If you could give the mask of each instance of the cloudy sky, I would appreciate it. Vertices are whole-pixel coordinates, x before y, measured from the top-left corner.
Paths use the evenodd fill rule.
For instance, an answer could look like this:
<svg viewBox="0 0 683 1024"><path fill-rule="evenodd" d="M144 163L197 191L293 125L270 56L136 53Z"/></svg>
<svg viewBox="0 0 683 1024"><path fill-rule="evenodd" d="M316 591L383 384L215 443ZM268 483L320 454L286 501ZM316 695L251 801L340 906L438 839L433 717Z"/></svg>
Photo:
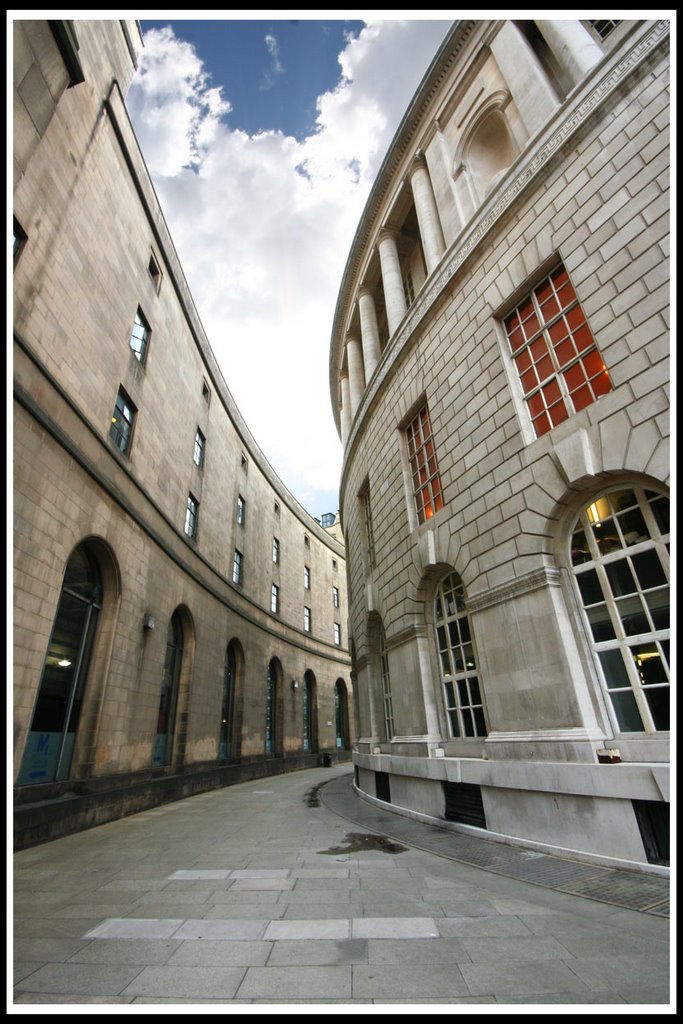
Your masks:
<svg viewBox="0 0 683 1024"><path fill-rule="evenodd" d="M331 323L345 262L367 195L406 107L451 24L437 19L367 22L328 20L142 21L145 47L126 102L198 309L227 383L261 449L295 497L316 517L337 510L342 450L330 409L328 363Z"/></svg>

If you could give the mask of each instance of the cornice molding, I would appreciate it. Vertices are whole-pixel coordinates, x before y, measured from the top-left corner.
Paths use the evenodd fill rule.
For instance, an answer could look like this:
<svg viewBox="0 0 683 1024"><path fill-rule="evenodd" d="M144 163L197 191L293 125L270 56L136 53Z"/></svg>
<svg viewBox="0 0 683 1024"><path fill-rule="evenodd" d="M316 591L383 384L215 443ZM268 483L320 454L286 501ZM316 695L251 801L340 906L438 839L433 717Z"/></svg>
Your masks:
<svg viewBox="0 0 683 1024"><path fill-rule="evenodd" d="M510 582L496 586L474 596L469 596L466 603L468 612L476 612L514 599L524 594L543 588L560 586L560 570L554 567L543 567L521 576Z"/></svg>

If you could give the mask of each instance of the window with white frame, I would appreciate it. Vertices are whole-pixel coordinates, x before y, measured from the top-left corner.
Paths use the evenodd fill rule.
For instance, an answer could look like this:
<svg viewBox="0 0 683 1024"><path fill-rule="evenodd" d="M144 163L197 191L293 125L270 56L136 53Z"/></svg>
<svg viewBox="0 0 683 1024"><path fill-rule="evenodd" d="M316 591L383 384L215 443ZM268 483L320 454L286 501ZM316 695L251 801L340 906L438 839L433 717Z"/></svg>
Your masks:
<svg viewBox="0 0 683 1024"><path fill-rule="evenodd" d="M310 633L312 628L311 623L311 609L308 607L304 607L304 630Z"/></svg>
<svg viewBox="0 0 683 1024"><path fill-rule="evenodd" d="M339 592L339 588L334 585L332 589L333 601L333 608L339 608L340 606Z"/></svg>
<svg viewBox="0 0 683 1024"><path fill-rule="evenodd" d="M246 517L246 502L242 495L238 495L236 510L236 518L238 526L244 526Z"/></svg>
<svg viewBox="0 0 683 1024"><path fill-rule="evenodd" d="M122 454L129 455L131 446L134 426L137 410L122 386L118 392L112 417L109 432L110 439Z"/></svg>
<svg viewBox="0 0 683 1024"><path fill-rule="evenodd" d="M204 465L205 447L205 437L201 430L198 427L196 431L194 446L193 460L196 466L201 469Z"/></svg>
<svg viewBox="0 0 683 1024"><path fill-rule="evenodd" d="M669 500L663 495L648 488L624 487L603 493L582 510L572 532L571 559L591 643L618 728L621 732L652 732L669 730L669 671L670 617Z"/></svg>
<svg viewBox="0 0 683 1024"><path fill-rule="evenodd" d="M232 582L241 587L243 580L243 555L239 550L235 549L233 557Z"/></svg>
<svg viewBox="0 0 683 1024"><path fill-rule="evenodd" d="M272 548L272 560L274 564L278 564L280 560L280 543L278 537L273 537Z"/></svg>
<svg viewBox="0 0 683 1024"><path fill-rule="evenodd" d="M521 383L524 399L535 433L539 437L613 389L610 378L564 265L559 264L503 321L511 355Z"/></svg>
<svg viewBox="0 0 683 1024"><path fill-rule="evenodd" d="M488 732L486 722L475 652L468 615L466 610L464 589L460 576L453 571L440 583L436 591L434 609L435 636L446 710L452 736L457 738L486 736Z"/></svg>
<svg viewBox="0 0 683 1024"><path fill-rule="evenodd" d="M443 506L443 501L429 414L427 405L424 405L405 428L405 434L417 517L420 524L433 517Z"/></svg>
<svg viewBox="0 0 683 1024"><path fill-rule="evenodd" d="M308 566L304 566L304 589L310 590L311 582L310 568Z"/></svg>
<svg viewBox="0 0 683 1024"><path fill-rule="evenodd" d="M199 503L195 497L190 493L187 500L185 522L184 527L184 531L187 536L192 539L196 539L198 530L198 515Z"/></svg>
<svg viewBox="0 0 683 1024"><path fill-rule="evenodd" d="M334 642L336 646L341 646L341 627L339 623L334 623Z"/></svg>
<svg viewBox="0 0 683 1024"><path fill-rule="evenodd" d="M138 306L130 338L130 347L138 360L141 364L145 364L151 334L151 330L140 308Z"/></svg>
<svg viewBox="0 0 683 1024"><path fill-rule="evenodd" d="M273 583L271 587L271 612L274 614L278 614L280 609L279 586Z"/></svg>

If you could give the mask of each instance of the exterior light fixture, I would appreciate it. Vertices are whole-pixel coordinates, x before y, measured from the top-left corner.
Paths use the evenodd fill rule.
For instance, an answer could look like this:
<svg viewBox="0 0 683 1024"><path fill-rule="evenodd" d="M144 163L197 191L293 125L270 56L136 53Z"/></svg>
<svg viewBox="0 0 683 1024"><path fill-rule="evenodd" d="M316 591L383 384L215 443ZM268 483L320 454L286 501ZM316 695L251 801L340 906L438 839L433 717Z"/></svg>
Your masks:
<svg viewBox="0 0 683 1024"><path fill-rule="evenodd" d="M299 683L297 679L292 679L292 684L291 682L292 690L295 691L299 688Z"/></svg>
<svg viewBox="0 0 683 1024"><path fill-rule="evenodd" d="M143 620L143 629L147 631L152 631L155 627L155 620L154 616L150 613L145 613Z"/></svg>
<svg viewBox="0 0 683 1024"><path fill-rule="evenodd" d="M71 665L71 661L68 659L63 659L59 661L58 662L58 666L61 667L68 667Z"/></svg>

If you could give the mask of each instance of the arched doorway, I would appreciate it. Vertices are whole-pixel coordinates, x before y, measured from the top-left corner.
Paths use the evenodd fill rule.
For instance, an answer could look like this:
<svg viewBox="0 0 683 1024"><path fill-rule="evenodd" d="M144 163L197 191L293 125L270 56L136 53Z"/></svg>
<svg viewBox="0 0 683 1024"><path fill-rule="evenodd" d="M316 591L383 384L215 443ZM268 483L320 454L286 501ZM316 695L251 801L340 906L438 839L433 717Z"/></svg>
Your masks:
<svg viewBox="0 0 683 1024"><path fill-rule="evenodd" d="M350 745L348 707L348 700L346 686L342 679L338 679L335 684L334 694L335 702L336 746L339 749L349 749Z"/></svg>
<svg viewBox="0 0 683 1024"><path fill-rule="evenodd" d="M176 712L184 645L184 635L180 612L176 609L169 623L165 658L161 689L156 735L153 754L153 766L157 767L170 764L172 759Z"/></svg>
<svg viewBox="0 0 683 1024"><path fill-rule="evenodd" d="M30 728L18 780L20 786L68 779L103 597L101 574L95 558L87 545L82 544L75 549L68 561Z"/></svg>

